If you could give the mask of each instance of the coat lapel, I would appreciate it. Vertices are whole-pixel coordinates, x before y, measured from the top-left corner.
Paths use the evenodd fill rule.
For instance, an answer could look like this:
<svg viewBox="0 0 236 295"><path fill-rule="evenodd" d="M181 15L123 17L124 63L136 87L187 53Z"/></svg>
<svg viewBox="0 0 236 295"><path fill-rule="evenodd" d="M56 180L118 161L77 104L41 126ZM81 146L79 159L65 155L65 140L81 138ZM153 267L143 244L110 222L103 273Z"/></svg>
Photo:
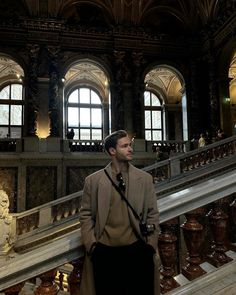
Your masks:
<svg viewBox="0 0 236 295"><path fill-rule="evenodd" d="M136 213L142 212L142 210L143 209L139 208L141 203L142 204L141 200L137 198L137 193L141 192L142 188L142 183L140 180L140 176L136 171L136 170L133 165L130 164L129 167L129 183L127 197L129 200L134 209L138 212Z"/></svg>
<svg viewBox="0 0 236 295"><path fill-rule="evenodd" d="M99 219L98 219L100 223L99 226L100 231L99 236L100 236L105 226L109 211L110 207L111 196L111 192L112 186L110 181L104 172L100 179L98 187L98 209ZM110 163L109 165L105 167L110 176L111 174L111 168Z"/></svg>

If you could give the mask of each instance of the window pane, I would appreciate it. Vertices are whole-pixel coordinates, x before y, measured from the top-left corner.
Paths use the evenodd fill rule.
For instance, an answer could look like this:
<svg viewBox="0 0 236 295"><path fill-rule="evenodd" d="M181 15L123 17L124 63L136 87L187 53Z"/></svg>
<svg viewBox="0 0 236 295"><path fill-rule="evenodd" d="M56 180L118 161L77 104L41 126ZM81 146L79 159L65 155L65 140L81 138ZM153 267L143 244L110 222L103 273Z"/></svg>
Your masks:
<svg viewBox="0 0 236 295"><path fill-rule="evenodd" d="M12 85L11 86L11 99L16 100L22 100L22 85L18 84L14 84Z"/></svg>
<svg viewBox="0 0 236 295"><path fill-rule="evenodd" d="M80 103L90 103L90 90L87 88L81 88L80 91Z"/></svg>
<svg viewBox="0 0 236 295"><path fill-rule="evenodd" d="M5 88L4 87L0 93L0 99L9 99L10 93L10 88L11 87L7 86Z"/></svg>
<svg viewBox="0 0 236 295"><path fill-rule="evenodd" d="M7 138L8 131L8 127L0 127L0 138Z"/></svg>
<svg viewBox="0 0 236 295"><path fill-rule="evenodd" d="M146 130L145 133L145 139L147 140L151 140L151 131L150 130Z"/></svg>
<svg viewBox="0 0 236 295"><path fill-rule="evenodd" d="M83 140L90 140L90 129L80 129L80 139Z"/></svg>
<svg viewBox="0 0 236 295"><path fill-rule="evenodd" d="M9 105L0 105L0 123L1 125L3 124L7 124L8 126L9 122Z"/></svg>
<svg viewBox="0 0 236 295"><path fill-rule="evenodd" d="M90 127L90 109L88 108L80 108L80 126L85 127Z"/></svg>
<svg viewBox="0 0 236 295"><path fill-rule="evenodd" d="M94 104L101 104L101 100L100 99L96 92L92 91L91 92L91 103Z"/></svg>
<svg viewBox="0 0 236 295"><path fill-rule="evenodd" d="M102 126L102 122L101 109L91 109L92 113L92 127L100 127Z"/></svg>
<svg viewBox="0 0 236 295"><path fill-rule="evenodd" d="M77 89L71 93L68 99L68 102L71 103L78 103L78 89Z"/></svg>
<svg viewBox="0 0 236 295"><path fill-rule="evenodd" d="M92 129L92 140L101 140L102 138L102 131L99 129Z"/></svg>
<svg viewBox="0 0 236 295"><path fill-rule="evenodd" d="M70 107L68 107L68 126L72 127L72 128L76 126L78 126L78 108Z"/></svg>
<svg viewBox="0 0 236 295"><path fill-rule="evenodd" d="M156 95L152 93L151 98L152 96L152 106L160 106L160 104L161 106L160 101Z"/></svg>
<svg viewBox="0 0 236 295"><path fill-rule="evenodd" d="M146 91L144 93L144 105L146 106L150 106L150 92Z"/></svg>
<svg viewBox="0 0 236 295"><path fill-rule="evenodd" d="M151 128L151 112L149 111L145 111L145 128Z"/></svg>
<svg viewBox="0 0 236 295"><path fill-rule="evenodd" d="M162 140L162 136L161 131L153 131L153 140L158 140L158 141Z"/></svg>
<svg viewBox="0 0 236 295"><path fill-rule="evenodd" d="M161 119L161 112L159 111L152 111L152 128L158 128L158 129L162 128Z"/></svg>
<svg viewBox="0 0 236 295"><path fill-rule="evenodd" d="M13 138L21 138L21 128L19 127L11 127L10 130L10 137Z"/></svg>
<svg viewBox="0 0 236 295"><path fill-rule="evenodd" d="M22 106L20 105L11 105L11 116L10 125L22 125Z"/></svg>

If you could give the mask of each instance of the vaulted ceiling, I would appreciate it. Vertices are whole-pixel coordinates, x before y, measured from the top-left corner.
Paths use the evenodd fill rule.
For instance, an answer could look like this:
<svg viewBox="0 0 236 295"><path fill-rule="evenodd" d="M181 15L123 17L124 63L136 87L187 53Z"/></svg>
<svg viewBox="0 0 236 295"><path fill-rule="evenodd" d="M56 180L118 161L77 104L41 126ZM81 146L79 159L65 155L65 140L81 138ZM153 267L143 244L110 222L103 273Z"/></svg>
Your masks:
<svg viewBox="0 0 236 295"><path fill-rule="evenodd" d="M234 10L236 10L236 0L16 0L0 0L0 22L11 22L16 23L23 19L29 19L38 18L42 20L55 20L63 22L65 26L71 26L94 27L104 29L109 29L123 27L129 28L134 27L150 34L154 34L174 36L177 38L186 37L195 37L204 30L210 30L215 27L220 23L226 22ZM104 72L96 66L86 62L72 66L65 76L66 80L71 82L80 80L85 82L88 79L101 86L101 91L105 92L107 97L107 89L104 81L107 81ZM174 73L164 68L155 69L146 77L146 81L161 87L168 92L171 89L178 89L178 95L180 95L181 87L181 83ZM23 75L23 71L17 64L3 57L0 60L0 78L6 75ZM231 76L235 69L234 63L231 66ZM158 81L154 79L153 76L158 77ZM8 62L9 68L5 67ZM88 78L88 71L90 74L90 78Z"/></svg>
<svg viewBox="0 0 236 295"><path fill-rule="evenodd" d="M9 19L9 16L14 21L23 17L33 17L37 16L41 17L60 18L68 24L77 24L82 25L108 27L116 25L130 25L143 27L146 30L166 34L173 34L177 32L183 34L191 34L198 31L207 26L210 26L219 19L226 18L235 8L236 4L234 0L92 0L17 0L0 0L0 19Z"/></svg>

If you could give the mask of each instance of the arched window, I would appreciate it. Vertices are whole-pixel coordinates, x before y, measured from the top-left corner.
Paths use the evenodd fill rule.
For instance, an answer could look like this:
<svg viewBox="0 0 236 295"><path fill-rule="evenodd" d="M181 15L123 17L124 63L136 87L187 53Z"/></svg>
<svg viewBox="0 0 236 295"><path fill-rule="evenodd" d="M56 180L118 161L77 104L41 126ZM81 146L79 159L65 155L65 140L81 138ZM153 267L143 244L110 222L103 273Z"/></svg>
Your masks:
<svg viewBox="0 0 236 295"><path fill-rule="evenodd" d="M149 91L145 91L144 94L144 99L145 131L145 139L149 141L161 141L163 138L163 123L162 108L160 99L153 93Z"/></svg>
<svg viewBox="0 0 236 295"><path fill-rule="evenodd" d="M23 88L21 84L9 84L3 88L0 92L0 138L4 138L8 137L15 138L21 138L22 134L23 116Z"/></svg>
<svg viewBox="0 0 236 295"><path fill-rule="evenodd" d="M102 132L103 128L102 119L102 106L100 98L96 92L89 88L81 87L73 90L69 95L67 101L67 128L69 129L73 128L75 133L74 139L81 140L102 140L103 136Z"/></svg>

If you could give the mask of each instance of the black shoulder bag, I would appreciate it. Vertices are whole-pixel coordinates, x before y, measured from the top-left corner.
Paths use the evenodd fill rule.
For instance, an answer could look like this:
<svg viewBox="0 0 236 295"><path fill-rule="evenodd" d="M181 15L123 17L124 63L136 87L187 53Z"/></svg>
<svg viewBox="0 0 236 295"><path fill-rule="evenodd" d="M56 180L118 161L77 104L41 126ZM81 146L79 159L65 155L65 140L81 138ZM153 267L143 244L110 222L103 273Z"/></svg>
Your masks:
<svg viewBox="0 0 236 295"><path fill-rule="evenodd" d="M154 232L155 228L155 224L146 224L146 222L142 220L135 210L134 209L128 200L125 196L122 191L116 184L110 176L106 170L105 168L104 171L106 175L111 182L114 187L120 195L122 199L123 200L125 201L127 205L131 210L135 217L139 222L140 230L143 236L147 236L152 233Z"/></svg>

